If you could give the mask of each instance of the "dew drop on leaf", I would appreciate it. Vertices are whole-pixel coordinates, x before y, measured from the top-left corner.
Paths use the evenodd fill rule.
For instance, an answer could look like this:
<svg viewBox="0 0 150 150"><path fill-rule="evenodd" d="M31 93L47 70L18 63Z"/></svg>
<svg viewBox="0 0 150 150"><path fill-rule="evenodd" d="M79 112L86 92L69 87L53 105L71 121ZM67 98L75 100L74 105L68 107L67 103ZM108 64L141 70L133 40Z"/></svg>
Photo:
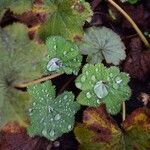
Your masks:
<svg viewBox="0 0 150 150"><path fill-rule="evenodd" d="M92 75L91 80L95 81L96 79L94 75Z"/></svg>
<svg viewBox="0 0 150 150"><path fill-rule="evenodd" d="M68 125L68 130L71 130L72 126L70 125Z"/></svg>
<svg viewBox="0 0 150 150"><path fill-rule="evenodd" d="M105 84L101 81L98 81L94 87L94 91L98 98L104 98L106 95L107 97L108 91Z"/></svg>
<svg viewBox="0 0 150 150"><path fill-rule="evenodd" d="M81 89L82 85L79 81L77 84L76 82L76 87L80 89Z"/></svg>
<svg viewBox="0 0 150 150"><path fill-rule="evenodd" d="M55 133L53 129L52 131L51 129L50 134L51 137L54 136Z"/></svg>
<svg viewBox="0 0 150 150"><path fill-rule="evenodd" d="M68 97L66 94L64 97L64 99L65 101Z"/></svg>
<svg viewBox="0 0 150 150"><path fill-rule="evenodd" d="M86 78L87 77L83 76L81 78L81 82L85 82Z"/></svg>
<svg viewBox="0 0 150 150"><path fill-rule="evenodd" d="M100 100L98 99L97 98L97 103L100 104Z"/></svg>
<svg viewBox="0 0 150 150"><path fill-rule="evenodd" d="M64 51L63 54L66 55L67 53L67 51Z"/></svg>
<svg viewBox="0 0 150 150"><path fill-rule="evenodd" d="M60 120L61 117L60 114L58 114L53 118L56 120Z"/></svg>
<svg viewBox="0 0 150 150"><path fill-rule="evenodd" d="M46 136L47 136L47 131L45 127L42 132L43 135Z"/></svg>
<svg viewBox="0 0 150 150"><path fill-rule="evenodd" d="M54 49L55 51L57 47L55 46L57 45L54 45Z"/></svg>
<svg viewBox="0 0 150 150"><path fill-rule="evenodd" d="M88 99L92 97L92 96L89 91L87 94L86 92L86 96Z"/></svg>
<svg viewBox="0 0 150 150"><path fill-rule="evenodd" d="M59 69L62 65L62 64L61 60L57 58L54 58L50 60L47 65L47 70L50 71L55 71Z"/></svg>
<svg viewBox="0 0 150 150"><path fill-rule="evenodd" d="M120 78L119 76L115 78L116 83L119 84L122 82L121 76Z"/></svg>

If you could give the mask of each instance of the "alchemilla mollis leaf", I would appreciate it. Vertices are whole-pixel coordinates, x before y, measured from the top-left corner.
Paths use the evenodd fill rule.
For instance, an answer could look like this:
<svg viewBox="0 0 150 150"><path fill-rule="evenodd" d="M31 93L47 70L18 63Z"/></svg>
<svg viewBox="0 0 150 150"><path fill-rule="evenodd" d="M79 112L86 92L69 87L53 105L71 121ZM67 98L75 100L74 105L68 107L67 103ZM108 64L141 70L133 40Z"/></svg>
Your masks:
<svg viewBox="0 0 150 150"><path fill-rule="evenodd" d="M43 136L53 141L59 137L64 133L68 132L72 130L74 126L74 116L80 107L79 104L74 101L74 95L70 92L66 91L57 97L55 97L55 88L56 87L52 86L52 83L47 81L48 82L42 83L44 84L39 84L29 87L28 86L28 91L30 94L32 98L32 106L29 110L30 120L31 120L31 124L28 129L28 132L30 136L34 136L36 135Z"/></svg>
<svg viewBox="0 0 150 150"><path fill-rule="evenodd" d="M45 40L50 36L54 36L58 35L63 36L63 37L72 41L75 41L77 37L82 37L83 33L83 26L85 22L85 21L89 21L92 15L92 11L90 8L90 7L89 3L85 2L85 0L45 0L44 3L44 5L42 7L43 11L47 12L48 16L48 18L46 22L39 28L39 36L44 40Z"/></svg>
<svg viewBox="0 0 150 150"><path fill-rule="evenodd" d="M92 27L88 29L85 32L84 36L83 41L79 46L81 50L81 53L85 55L88 55L87 61L90 63L95 64L100 63L103 61L101 60L106 60L107 63L111 63L115 65L118 65L122 59L123 60L124 60L126 56L125 51L125 47L119 36L120 35L118 35L110 29L105 27Z"/></svg>
<svg viewBox="0 0 150 150"><path fill-rule="evenodd" d="M112 114L116 114L120 111L122 102L129 99L130 95L131 95L131 91L128 85L129 79L129 78L128 74L119 71L118 67L113 67L107 68L102 64L98 64L94 65L90 64L88 64L84 66L84 67L81 75L78 76L76 80L76 87L82 90L77 99L80 104L89 106L98 107L100 104L105 103L106 105L107 111Z"/></svg>
<svg viewBox="0 0 150 150"><path fill-rule="evenodd" d="M82 57L80 53L80 51L77 45L71 42L66 40L62 37L58 36L52 36L48 38L47 37L46 43L48 50L48 55L45 59L44 64L44 69L46 73L55 72L70 74L75 73L73 74L77 74L79 70L80 64L81 66Z"/></svg>
<svg viewBox="0 0 150 150"><path fill-rule="evenodd" d="M41 76L43 69L42 71L42 67L40 64L45 55L46 51L46 47L42 44L40 45L35 43L29 39L27 31L27 27L26 27L22 24L17 23L4 28L0 28L0 70L1 68L0 75L0 128L4 125L9 122L17 122L22 125L24 125L27 118L26 110L29 105L29 97L27 93L16 89L14 85L31 80Z"/></svg>
<svg viewBox="0 0 150 150"><path fill-rule="evenodd" d="M9 9L15 13L19 14L30 10L32 7L32 0L0 0L0 16L3 14L6 9Z"/></svg>

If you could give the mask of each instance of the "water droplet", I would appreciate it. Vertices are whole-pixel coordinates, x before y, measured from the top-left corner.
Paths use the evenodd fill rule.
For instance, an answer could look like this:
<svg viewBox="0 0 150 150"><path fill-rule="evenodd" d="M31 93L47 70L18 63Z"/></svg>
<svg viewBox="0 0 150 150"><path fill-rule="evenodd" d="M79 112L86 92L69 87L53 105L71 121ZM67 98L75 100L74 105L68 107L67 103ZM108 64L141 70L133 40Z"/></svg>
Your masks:
<svg viewBox="0 0 150 150"><path fill-rule="evenodd" d="M29 113L33 112L32 111L31 107L29 110Z"/></svg>
<svg viewBox="0 0 150 150"><path fill-rule="evenodd" d="M55 44L53 48L54 48L54 49L55 51L57 47L56 46Z"/></svg>
<svg viewBox="0 0 150 150"><path fill-rule="evenodd" d="M94 89L94 91L98 98L103 98L108 95L108 91L105 84L101 81L99 81L95 84Z"/></svg>
<svg viewBox="0 0 150 150"><path fill-rule="evenodd" d="M72 126L70 125L68 125L68 130L71 130Z"/></svg>
<svg viewBox="0 0 150 150"><path fill-rule="evenodd" d="M37 104L34 102L33 105L34 106Z"/></svg>
<svg viewBox="0 0 150 150"><path fill-rule="evenodd" d="M64 99L65 101L68 97L66 94L64 97Z"/></svg>
<svg viewBox="0 0 150 150"><path fill-rule="evenodd" d="M98 99L97 98L97 103L100 104L100 100Z"/></svg>
<svg viewBox="0 0 150 150"><path fill-rule="evenodd" d="M67 53L67 51L64 51L63 54L66 55Z"/></svg>
<svg viewBox="0 0 150 150"><path fill-rule="evenodd" d="M56 120L60 120L61 117L60 114L57 114L54 119Z"/></svg>
<svg viewBox="0 0 150 150"><path fill-rule="evenodd" d="M50 136L54 136L55 133L54 130L51 130L50 132Z"/></svg>
<svg viewBox="0 0 150 150"><path fill-rule="evenodd" d="M86 92L86 96L89 100L92 96L90 93L91 92L88 92L87 94Z"/></svg>
<svg viewBox="0 0 150 150"><path fill-rule="evenodd" d="M95 81L96 79L94 75L92 75L91 80Z"/></svg>
<svg viewBox="0 0 150 150"><path fill-rule="evenodd" d="M87 74L85 75L89 75L89 72L88 71L84 72Z"/></svg>
<svg viewBox="0 0 150 150"><path fill-rule="evenodd" d="M41 124L44 120L44 117L43 117L40 122Z"/></svg>
<svg viewBox="0 0 150 150"><path fill-rule="evenodd" d="M83 76L81 78L81 82L85 82L86 78L87 77Z"/></svg>
<svg viewBox="0 0 150 150"><path fill-rule="evenodd" d="M121 76L120 78L119 76L115 78L116 83L119 84L122 82Z"/></svg>
<svg viewBox="0 0 150 150"><path fill-rule="evenodd" d="M50 106L48 106L48 110L50 114L53 110L54 109Z"/></svg>
<svg viewBox="0 0 150 150"><path fill-rule="evenodd" d="M117 83L113 83L113 88L117 90L119 87L119 86Z"/></svg>
<svg viewBox="0 0 150 150"><path fill-rule="evenodd" d="M55 71L59 69L62 65L62 64L61 60L57 58L54 58L50 60L47 65L47 70L50 71Z"/></svg>
<svg viewBox="0 0 150 150"><path fill-rule="evenodd" d="M97 71L95 72L98 72L98 68L94 69Z"/></svg>
<svg viewBox="0 0 150 150"><path fill-rule="evenodd" d="M79 81L77 84L76 82L76 87L80 89L81 89L82 85Z"/></svg>
<svg viewBox="0 0 150 150"><path fill-rule="evenodd" d="M43 135L46 136L47 136L47 131L45 127L42 132Z"/></svg>

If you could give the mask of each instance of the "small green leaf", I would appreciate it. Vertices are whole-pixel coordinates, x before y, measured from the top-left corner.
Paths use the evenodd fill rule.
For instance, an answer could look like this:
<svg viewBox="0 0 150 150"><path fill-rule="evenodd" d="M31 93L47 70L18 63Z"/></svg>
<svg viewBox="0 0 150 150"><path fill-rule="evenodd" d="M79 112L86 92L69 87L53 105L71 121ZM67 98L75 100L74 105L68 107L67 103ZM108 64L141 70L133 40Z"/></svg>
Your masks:
<svg viewBox="0 0 150 150"><path fill-rule="evenodd" d="M74 41L78 37L82 37L83 31L83 26L85 22L85 21L90 19L92 15L92 11L91 11L89 3L85 2L85 0L45 0L44 3L43 7L42 5L43 10L47 12L48 14L48 18L46 22L39 28L39 34L42 39L45 40L50 36L58 35L62 36L67 39Z"/></svg>
<svg viewBox="0 0 150 150"><path fill-rule="evenodd" d="M84 36L83 43L80 44L79 47L81 49L81 53L85 55L88 55L87 61L93 64L101 63L103 59L104 60L105 59L107 63L113 63L114 65L118 65L122 59L123 60L124 60L126 56L125 51L125 47L119 36L114 32L110 29L105 27L97 28L99 27L92 27L88 29L87 29Z"/></svg>
<svg viewBox="0 0 150 150"><path fill-rule="evenodd" d="M83 105L91 106L96 107L100 105L101 103L105 103L106 105L107 111L112 114L116 114L120 111L122 102L126 100L130 97L131 93L131 91L128 85L129 79L128 75L126 73L120 72L118 68L117 67L113 67L107 68L102 64L98 64L94 65L90 64L86 64L83 69L82 74L77 77L76 82L76 87L82 90L82 91L77 98L78 102Z"/></svg>
<svg viewBox="0 0 150 150"><path fill-rule="evenodd" d="M29 111L30 118L31 120L31 124L28 129L28 132L30 136L34 136L36 135L43 136L53 141L59 137L64 133L68 132L72 130L74 125L74 116L76 112L77 112L79 108L79 104L75 102L74 101L74 95L70 92L65 92L57 97L55 99L55 89L51 82L44 82L46 83L36 85L28 88L28 92L29 92L32 98L32 107Z"/></svg>
<svg viewBox="0 0 150 150"><path fill-rule="evenodd" d="M46 43L48 50L48 55L46 59L45 60L44 65L44 69L46 73L51 72L57 72L70 74L72 73L77 74L79 70L80 64L81 66L82 57L80 53L80 51L77 45L71 42L66 40L62 37L58 36L51 36L53 37L49 37L46 41Z"/></svg>

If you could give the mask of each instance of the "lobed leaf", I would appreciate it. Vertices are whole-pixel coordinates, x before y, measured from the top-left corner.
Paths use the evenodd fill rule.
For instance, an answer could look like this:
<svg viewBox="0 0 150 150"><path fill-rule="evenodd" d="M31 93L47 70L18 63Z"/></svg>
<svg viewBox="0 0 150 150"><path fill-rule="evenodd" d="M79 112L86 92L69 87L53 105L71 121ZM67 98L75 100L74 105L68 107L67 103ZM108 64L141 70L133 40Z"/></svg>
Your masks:
<svg viewBox="0 0 150 150"><path fill-rule="evenodd" d="M51 36L46 40L46 44L48 49L48 55L45 59L44 64L44 68L45 72L57 72L70 74L72 73L77 74L79 70L80 64L81 66L82 57L80 53L80 51L77 45L71 42L66 40L62 37L58 36Z"/></svg>
<svg viewBox="0 0 150 150"><path fill-rule="evenodd" d="M48 18L46 22L39 28L39 36L44 40L45 40L50 36L54 36L58 35L62 36L67 39L74 41L79 37L82 37L83 31L82 27L87 19L88 21L92 15L92 11L91 11L89 3L85 2L85 0L58 0L52 1L54 0L48 1L50 0L45 0L43 5L42 8L42 9L48 13Z"/></svg>
<svg viewBox="0 0 150 150"><path fill-rule="evenodd" d="M25 125L27 123L25 123L27 119L26 110L29 104L29 97L27 93L21 91L16 89L15 85L38 77L41 76L42 72L42 66L40 65L43 58L45 56L46 48L44 45L39 45L30 40L27 33L27 29L24 25L20 24L17 23L12 25L5 28L4 29L0 28L0 69L1 67L0 76L0 117L1 115L0 123L0 127L1 127L10 121L14 122L15 121L19 122L21 125Z"/></svg>
<svg viewBox="0 0 150 150"><path fill-rule="evenodd" d="M105 109L101 106L97 108L88 108L84 111L83 122L82 124L79 124L75 127L74 132L76 136L76 137L80 144L79 149L82 150L108 150L106 149L113 150L135 150L133 149L140 150L148 150L150 147L150 115L149 110L141 108L135 110L132 114L128 116L124 122L123 121L122 128L124 130L121 130L110 116L106 113Z"/></svg>
<svg viewBox="0 0 150 150"><path fill-rule="evenodd" d="M92 27L88 29L85 32L84 36L83 41L79 46L81 50L81 53L85 55L88 55L87 61L93 64L101 63L103 61L101 60L106 60L107 63L111 63L115 65L118 65L122 59L123 60L124 60L126 56L125 51L125 47L119 36L114 32L110 29L105 27L97 28L99 27Z"/></svg>
<svg viewBox="0 0 150 150"><path fill-rule="evenodd" d="M128 85L129 79L128 75L126 73L120 72L118 68L117 67L113 67L107 68L102 64L98 64L94 65L90 64L88 64L84 66L84 67L81 75L78 76L76 80L76 87L82 90L77 99L80 104L94 107L98 107L100 104L105 103L106 105L107 111L112 114L117 114L120 110L122 102L126 100L130 97L131 93L131 91Z"/></svg>
<svg viewBox="0 0 150 150"><path fill-rule="evenodd" d="M0 17L2 16L6 9L10 9L11 10L15 13L20 14L22 13L30 10L32 6L32 1L30 0L1 0L0 3Z"/></svg>
<svg viewBox="0 0 150 150"><path fill-rule="evenodd" d="M29 87L28 90L32 98L32 106L30 109L29 113L31 121L31 124L28 129L28 132L30 136L34 136L36 135L43 136L53 141L59 137L64 133L68 132L72 130L74 125L74 116L76 112L77 112L79 108L79 104L77 104L74 100L74 96L71 92L67 92L67 91L55 98L55 91L54 87L51 82L46 82L42 84L38 84L34 86Z"/></svg>

